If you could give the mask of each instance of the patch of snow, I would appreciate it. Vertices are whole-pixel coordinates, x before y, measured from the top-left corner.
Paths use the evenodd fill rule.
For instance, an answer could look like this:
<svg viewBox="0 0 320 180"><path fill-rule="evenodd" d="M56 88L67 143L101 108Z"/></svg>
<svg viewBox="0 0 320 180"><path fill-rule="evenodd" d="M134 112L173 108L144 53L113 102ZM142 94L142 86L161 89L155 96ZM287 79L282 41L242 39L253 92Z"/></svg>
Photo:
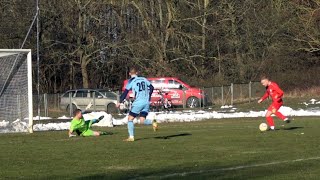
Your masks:
<svg viewBox="0 0 320 180"><path fill-rule="evenodd" d="M188 111L165 114L159 113L161 114L154 113L146 118L149 119L155 119L159 122L185 122L198 121L210 119L234 118L256 117L264 117L266 113L266 109L265 111L252 111L246 112L222 113L214 111L209 112L203 111ZM287 116L320 116L320 111L312 110L293 110L293 109L289 107L284 106L279 109L280 112ZM113 119L113 124L116 125L123 125L127 123L127 117L125 117L121 119Z"/></svg>
<svg viewBox="0 0 320 180"><path fill-rule="evenodd" d="M39 119L39 116L35 116L34 118L33 116L33 120L40 120L38 119L43 120L53 119L50 117L41 117L41 115ZM25 118L25 120L28 120L28 118Z"/></svg>
<svg viewBox="0 0 320 180"><path fill-rule="evenodd" d="M233 106L231 105L224 105L219 108L224 109L233 108Z"/></svg>
<svg viewBox="0 0 320 180"><path fill-rule="evenodd" d="M197 111L193 110L169 112L150 112L146 118L152 120L156 119L159 122L186 122L199 121L211 119L235 118L256 117L264 117L267 110L261 111L235 112L236 108L232 108L229 112L205 111L201 110ZM93 126L108 127L112 127L115 125L123 125L127 124L127 120L128 116L121 118L115 119L109 114L105 112L101 111L102 112L93 112L83 115L85 120L97 119L101 116L105 117L98 123ZM11 123L4 120L0 122L0 132L26 132L27 128L27 121L20 121L19 119ZM320 109L316 108L304 110L304 109L293 110L291 107L283 106L278 110L287 116L320 116ZM71 122L62 122L60 123L34 124L34 131L62 130L68 130ZM64 116L57 118L60 119L69 119L68 117ZM40 117L43 121L44 119L53 119L49 117ZM134 123L138 123L137 117L134 121ZM34 119L38 119L39 117L35 117Z"/></svg>
<svg viewBox="0 0 320 180"><path fill-rule="evenodd" d="M22 120L18 119L16 120L11 123L8 121L4 121L0 122L0 131L1 133L12 132L26 132L27 130L27 123L24 121L20 121Z"/></svg>
<svg viewBox="0 0 320 180"><path fill-rule="evenodd" d="M64 115L63 116L56 118L59 119L71 119L71 117L68 117Z"/></svg>
<svg viewBox="0 0 320 180"><path fill-rule="evenodd" d="M316 104L314 103L318 100L312 99L310 100L311 104Z"/></svg>
<svg viewBox="0 0 320 180"><path fill-rule="evenodd" d="M9 122L4 120L0 122L0 128L4 128L8 126L9 124Z"/></svg>
<svg viewBox="0 0 320 180"><path fill-rule="evenodd" d="M59 130L68 130L70 126L70 122L63 122L59 123L55 123L39 124L35 124L33 127L35 132L36 131L42 131Z"/></svg>

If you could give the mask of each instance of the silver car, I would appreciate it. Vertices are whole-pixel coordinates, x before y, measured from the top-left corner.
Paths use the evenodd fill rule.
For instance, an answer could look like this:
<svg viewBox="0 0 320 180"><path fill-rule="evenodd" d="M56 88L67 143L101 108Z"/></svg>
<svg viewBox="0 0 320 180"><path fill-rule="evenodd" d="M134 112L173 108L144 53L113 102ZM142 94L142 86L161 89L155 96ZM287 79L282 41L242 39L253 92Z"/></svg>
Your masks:
<svg viewBox="0 0 320 180"><path fill-rule="evenodd" d="M65 93L61 96L60 104L60 108L65 110L70 113L70 109L72 106L72 110L79 109L93 111L106 111L108 114L115 113L118 111L116 106L118 97L117 93L110 91L106 90L86 89L78 89L74 90L70 90Z"/></svg>

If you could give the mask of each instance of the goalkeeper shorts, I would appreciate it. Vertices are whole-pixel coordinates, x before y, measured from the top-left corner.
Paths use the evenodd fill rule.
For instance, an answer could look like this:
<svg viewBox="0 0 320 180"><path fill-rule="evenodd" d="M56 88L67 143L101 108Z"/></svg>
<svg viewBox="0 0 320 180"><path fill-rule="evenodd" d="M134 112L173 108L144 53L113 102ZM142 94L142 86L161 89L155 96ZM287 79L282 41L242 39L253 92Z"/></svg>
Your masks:
<svg viewBox="0 0 320 180"><path fill-rule="evenodd" d="M94 136L94 131L90 129L89 129L85 131L81 134L81 135L85 137L92 136Z"/></svg>

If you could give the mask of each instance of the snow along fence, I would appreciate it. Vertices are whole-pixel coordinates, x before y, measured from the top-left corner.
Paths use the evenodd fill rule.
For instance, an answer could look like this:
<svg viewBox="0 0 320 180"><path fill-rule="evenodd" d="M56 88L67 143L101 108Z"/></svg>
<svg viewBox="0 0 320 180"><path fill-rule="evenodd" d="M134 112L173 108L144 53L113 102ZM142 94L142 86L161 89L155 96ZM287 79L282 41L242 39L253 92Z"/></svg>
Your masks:
<svg viewBox="0 0 320 180"><path fill-rule="evenodd" d="M220 86L208 87L204 87L199 89L203 90L205 95L204 98L198 99L200 108L210 107L210 106L232 105L237 102L251 102L255 100L263 95L265 90L263 86L261 86L259 82L248 82L250 83L238 84L233 84ZM38 101L39 103L40 111L40 115L45 117L49 116L54 117L58 117L62 115L67 115L71 116L72 111L60 102L63 94L41 94L38 98L35 94L34 99L34 112L38 115ZM103 110L99 107L99 97L95 98L92 98L90 102L92 101L90 110L94 111L99 110ZM187 102L187 95L181 95L182 100L181 101L185 103ZM65 98L71 105L72 103L74 96ZM89 102L84 106L80 109L84 109L86 105L90 106ZM114 93L119 97L119 92ZM89 99L86 95L83 99ZM189 107L184 104L184 108ZM116 109L114 113L119 113ZM77 108L75 107L69 106L72 108Z"/></svg>

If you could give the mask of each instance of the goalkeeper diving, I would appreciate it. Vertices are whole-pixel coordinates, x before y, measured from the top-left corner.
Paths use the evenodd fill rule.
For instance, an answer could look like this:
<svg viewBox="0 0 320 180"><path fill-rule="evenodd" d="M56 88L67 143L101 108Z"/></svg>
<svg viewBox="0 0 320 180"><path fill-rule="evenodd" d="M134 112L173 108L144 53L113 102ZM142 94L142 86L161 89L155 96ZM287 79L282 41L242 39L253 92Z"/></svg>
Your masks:
<svg viewBox="0 0 320 180"><path fill-rule="evenodd" d="M69 137L72 137L77 136L73 133L75 133L80 136L88 137L89 136L95 136L106 135L110 134L110 133L98 131L93 131L91 128L92 124L97 123L104 118L104 116L100 116L98 119L94 119L85 121L83 117L83 113L80 109L76 109L73 113L74 117L71 122L70 128L68 133Z"/></svg>

